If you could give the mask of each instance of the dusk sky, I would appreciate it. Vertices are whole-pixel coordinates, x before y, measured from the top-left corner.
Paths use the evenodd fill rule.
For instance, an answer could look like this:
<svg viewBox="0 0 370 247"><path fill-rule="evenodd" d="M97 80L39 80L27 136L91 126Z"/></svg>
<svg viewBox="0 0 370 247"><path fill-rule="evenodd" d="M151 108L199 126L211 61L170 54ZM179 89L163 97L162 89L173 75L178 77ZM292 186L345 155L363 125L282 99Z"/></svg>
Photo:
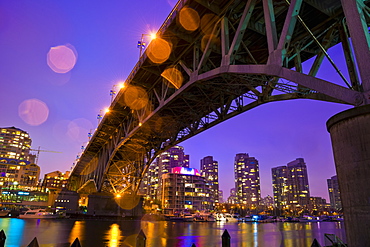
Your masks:
<svg viewBox="0 0 370 247"><path fill-rule="evenodd" d="M60 152L62 153L41 152L38 163L42 174L58 170L63 172L70 169L81 149L88 140L88 133L96 128L98 123L97 116L103 109L109 106L111 99L109 93L120 81L124 81L131 71L139 58L137 43L141 36L157 30L173 8L176 0L145 0L139 1L117 0L104 1L70 0L57 1L43 0L1 0L0 5L0 127L14 126L28 132L32 139L32 148ZM220 186L226 199L234 183L233 165L235 154L246 153L259 160L262 196L272 195L271 167L282 166L298 158L304 158L308 171L311 196L320 196L328 199L326 180L336 174L329 134L326 129L326 121L334 115L352 106L301 99L282 102L268 103L237 116L180 144L190 156L190 167L199 168L201 159L206 156L213 156L219 163ZM326 67L320 70L318 76L337 83L339 77L325 60ZM344 60L336 46L329 52L340 67ZM62 54L57 52L65 52L69 53L68 61L58 61Z"/></svg>

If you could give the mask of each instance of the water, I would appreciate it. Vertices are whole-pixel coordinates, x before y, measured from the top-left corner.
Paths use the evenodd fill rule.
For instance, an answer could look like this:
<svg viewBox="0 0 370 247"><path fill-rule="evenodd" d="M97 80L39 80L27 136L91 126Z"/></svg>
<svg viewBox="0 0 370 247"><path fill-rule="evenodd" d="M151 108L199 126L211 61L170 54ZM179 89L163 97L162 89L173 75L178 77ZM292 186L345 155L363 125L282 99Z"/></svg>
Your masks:
<svg viewBox="0 0 370 247"><path fill-rule="evenodd" d="M222 242L221 236L226 228L231 236L231 247L258 247L262 246L275 247L298 247L311 246L312 242L316 238L322 246L330 244L324 238L325 233L336 234L340 239L345 240L344 222L319 222L301 223L297 222L257 223L248 222L244 223L200 222L139 221L119 220L101 220L47 219L32 219L0 218L0 229L3 229L6 235L6 247L19 247L27 246L36 236L40 247L69 247L75 239L79 238L82 247L102 247L135 246L137 236L141 228L147 237L146 247L160 247L164 246L179 247L190 247L194 242L197 247L205 246L210 247L216 246L220 247Z"/></svg>

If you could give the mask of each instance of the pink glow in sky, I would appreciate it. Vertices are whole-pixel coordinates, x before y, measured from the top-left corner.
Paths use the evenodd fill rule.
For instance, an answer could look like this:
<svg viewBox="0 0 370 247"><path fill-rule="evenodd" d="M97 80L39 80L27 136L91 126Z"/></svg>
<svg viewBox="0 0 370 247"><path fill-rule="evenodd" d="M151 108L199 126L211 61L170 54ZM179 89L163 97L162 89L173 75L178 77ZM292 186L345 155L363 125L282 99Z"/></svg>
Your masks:
<svg viewBox="0 0 370 247"><path fill-rule="evenodd" d="M48 117L49 113L49 109L45 103L37 99L30 99L23 101L19 106L18 110L19 114L19 117L26 123L32 126L36 126L40 125L46 121Z"/></svg>
<svg viewBox="0 0 370 247"><path fill-rule="evenodd" d="M72 45L68 44L66 45L62 45L54 47L51 47L48 53L47 54L47 63L48 65L54 72L59 73L66 73L72 70L76 63L77 59L77 53Z"/></svg>
<svg viewBox="0 0 370 247"><path fill-rule="evenodd" d="M33 140L32 147L61 152L57 153L44 152L40 154L39 161L43 174L57 170L68 171L88 139L88 133L98 125L97 115L111 103L110 90L121 81L126 79L139 58L139 50L136 46L142 35L158 29L172 9L176 1L172 0L156 0L128 1L117 0L103 1L76 1L72 0L54 1L41 0L37 1L22 0L12 1L0 1L1 18L0 29L0 87L1 93L0 116L0 126L5 127L15 126L28 132ZM185 147L185 153L190 155L190 166L199 169L201 158L211 155L219 162L220 184L226 199L234 183L233 163L236 153L247 153L259 160L262 196L272 195L271 174L271 167L283 165L299 157L304 158L308 168L311 195L328 198L326 180L335 174L335 170L329 134L326 130L325 122L333 115L351 107L344 105L308 100L295 100L266 104L235 117L180 144ZM25 100L36 99L47 106L48 114L45 121L41 121L45 115L35 117L38 123L25 121L24 111L18 115L18 108ZM72 68L64 73L56 73L49 67L46 57L52 47L57 47L70 43L78 53L78 58L67 50L67 57L61 56L59 60L63 69ZM318 76L333 81L339 81L339 78L325 60L325 71L319 71ZM331 52L333 60L343 63L344 59L333 48Z"/></svg>

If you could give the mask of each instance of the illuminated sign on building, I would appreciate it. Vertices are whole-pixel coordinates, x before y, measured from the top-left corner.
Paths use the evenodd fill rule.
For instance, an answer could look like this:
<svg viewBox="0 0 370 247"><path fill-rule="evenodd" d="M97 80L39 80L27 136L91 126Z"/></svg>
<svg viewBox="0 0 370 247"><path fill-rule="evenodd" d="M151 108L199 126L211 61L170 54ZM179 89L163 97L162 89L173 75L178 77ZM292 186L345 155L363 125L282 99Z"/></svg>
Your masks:
<svg viewBox="0 0 370 247"><path fill-rule="evenodd" d="M188 175L192 175L201 176L198 170L194 168L179 167L176 167L172 168L172 173L179 174Z"/></svg>
<svg viewBox="0 0 370 247"><path fill-rule="evenodd" d="M31 193L27 192L20 191L19 190L18 195L28 195Z"/></svg>

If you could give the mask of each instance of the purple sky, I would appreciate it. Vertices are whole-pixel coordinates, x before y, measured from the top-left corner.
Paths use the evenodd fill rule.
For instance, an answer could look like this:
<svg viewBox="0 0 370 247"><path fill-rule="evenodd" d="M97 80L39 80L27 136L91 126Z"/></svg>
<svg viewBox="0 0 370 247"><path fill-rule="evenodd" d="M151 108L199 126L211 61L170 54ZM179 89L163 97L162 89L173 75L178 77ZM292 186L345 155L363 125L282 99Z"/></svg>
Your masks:
<svg viewBox="0 0 370 247"><path fill-rule="evenodd" d="M108 92L120 81L124 81L136 63L139 56L139 50L136 45L142 34L157 30L170 12L176 0L154 0L131 1L114 0L106 1L84 1L66 0L60 1L40 0L36 1L22 0L2 0L0 4L0 127L15 126L28 132L33 140L32 148L61 152L63 153L41 152L38 163L41 167L42 174L56 170L65 171L70 169L81 149L88 140L87 134L98 125L97 115L105 108L109 106L111 98ZM180 144L185 147L185 153L190 155L190 166L199 168L200 159L211 154L219 163L220 185L226 198L234 185L233 162L236 153L248 153L259 160L262 196L272 195L271 176L271 168L285 164L299 157L305 158L308 169L311 195L328 198L326 179L336 174L329 135L324 124L331 116L351 106L307 100L295 100L283 102L269 103L242 114ZM48 51L59 46L65 46L77 52L77 59L73 68L67 73L56 73L48 65ZM333 69L327 66L317 76L333 81L339 80ZM335 61L341 64L344 59L334 49L330 53ZM29 107L33 105L49 111L34 112Z"/></svg>

